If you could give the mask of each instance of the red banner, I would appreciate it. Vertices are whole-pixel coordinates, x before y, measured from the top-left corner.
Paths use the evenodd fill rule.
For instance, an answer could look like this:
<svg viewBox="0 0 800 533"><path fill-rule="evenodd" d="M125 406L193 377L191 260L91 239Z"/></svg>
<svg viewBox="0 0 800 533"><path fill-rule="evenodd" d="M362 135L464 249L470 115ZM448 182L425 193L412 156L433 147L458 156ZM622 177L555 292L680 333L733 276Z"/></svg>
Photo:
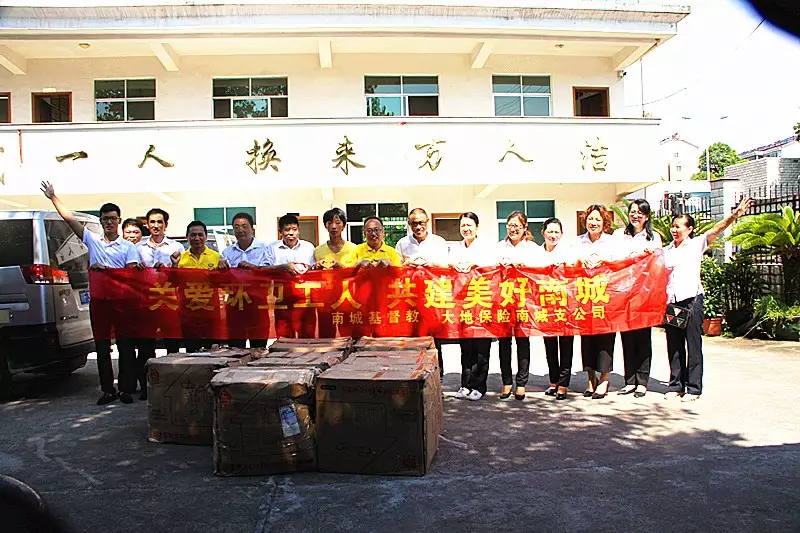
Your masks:
<svg viewBox="0 0 800 533"><path fill-rule="evenodd" d="M402 267L313 271L295 277L286 272L245 270L211 271L184 269L113 269L91 272L90 279L93 326L97 340L118 337L235 339L264 339L279 336L321 337L344 336L410 336L429 335L445 338L594 334L635 329L661 324L666 306L666 272L661 250L638 258L608 263L596 268L561 266L538 268L485 267L461 274L450 268Z"/></svg>

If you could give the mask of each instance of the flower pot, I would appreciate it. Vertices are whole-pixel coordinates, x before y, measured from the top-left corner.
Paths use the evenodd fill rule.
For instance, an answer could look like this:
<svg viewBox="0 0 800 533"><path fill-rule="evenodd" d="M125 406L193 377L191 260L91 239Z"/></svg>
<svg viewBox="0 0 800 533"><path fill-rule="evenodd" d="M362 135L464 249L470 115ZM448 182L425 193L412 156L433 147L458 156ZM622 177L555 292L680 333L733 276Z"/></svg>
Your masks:
<svg viewBox="0 0 800 533"><path fill-rule="evenodd" d="M703 329L704 335L711 337L721 335L722 331L722 317L715 317L713 318L705 318L703 322Z"/></svg>

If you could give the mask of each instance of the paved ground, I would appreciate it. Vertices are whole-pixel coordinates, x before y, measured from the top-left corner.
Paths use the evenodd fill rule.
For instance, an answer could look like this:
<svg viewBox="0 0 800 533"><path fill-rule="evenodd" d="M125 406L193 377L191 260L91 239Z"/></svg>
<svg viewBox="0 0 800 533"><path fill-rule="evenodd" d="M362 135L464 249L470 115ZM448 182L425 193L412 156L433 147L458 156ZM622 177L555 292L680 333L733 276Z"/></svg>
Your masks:
<svg viewBox="0 0 800 533"><path fill-rule="evenodd" d="M595 531L800 531L800 420L795 409L800 371L800 345L715 338L706 342L706 394L695 405L664 401L662 394L668 373L662 332L654 332L655 359L651 393L641 399L611 395L605 400L584 399L579 393L585 386L585 372L573 375L571 400L557 403L542 394L547 378L541 341L534 342L533 380L526 401L500 401L495 391L477 403L454 399L451 391L445 401L445 431L432 473L418 479L309 473L271 477L219 478L211 475L211 448L152 444L146 441L146 404L96 406L97 391L94 361L67 380L26 379L15 387L22 399L0 405L0 472L19 478L40 490L55 512L79 531L141 532L152 531L277 532L340 531ZM445 346L446 389L457 389L459 363L457 346ZM495 344L489 390L500 389ZM621 376L614 374L613 389L621 387ZM614 368L621 373L623 363L618 355Z"/></svg>

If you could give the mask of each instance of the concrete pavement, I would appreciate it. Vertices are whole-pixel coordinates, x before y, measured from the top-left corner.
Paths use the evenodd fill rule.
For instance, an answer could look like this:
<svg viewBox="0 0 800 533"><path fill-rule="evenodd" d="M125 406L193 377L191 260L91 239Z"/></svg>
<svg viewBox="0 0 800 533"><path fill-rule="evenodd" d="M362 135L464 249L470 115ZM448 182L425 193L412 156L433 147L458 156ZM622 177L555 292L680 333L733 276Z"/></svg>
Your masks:
<svg viewBox="0 0 800 533"><path fill-rule="evenodd" d="M152 444L146 441L146 403L94 405L98 392L94 361L65 381L31 377L14 386L20 400L0 404L0 472L16 477L39 490L56 513L80 532L200 531L231 532L270 531L540 531L800 531L800 421L794 409L800 363L800 344L732 339L706 339L705 394L692 405L662 399L668 372L662 331L655 330L651 392L641 400L613 393L622 386L621 347L618 340L611 394L604 401L582 398L586 373L574 373L569 401L559 402L542 394L548 380L541 339L532 341L532 379L525 402L498 399L500 381L495 342L493 348L489 395L477 403L453 398L460 372L458 346L445 346L445 428L432 472L420 479L312 473L254 478L218 478L211 474L211 448ZM579 348L574 358L574 371L580 366Z"/></svg>

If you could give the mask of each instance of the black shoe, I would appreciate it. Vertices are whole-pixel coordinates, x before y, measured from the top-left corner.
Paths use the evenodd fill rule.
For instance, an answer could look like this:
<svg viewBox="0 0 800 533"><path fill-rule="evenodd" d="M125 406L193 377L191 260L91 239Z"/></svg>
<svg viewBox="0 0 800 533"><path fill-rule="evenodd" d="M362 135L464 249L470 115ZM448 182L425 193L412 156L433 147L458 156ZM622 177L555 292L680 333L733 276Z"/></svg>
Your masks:
<svg viewBox="0 0 800 533"><path fill-rule="evenodd" d="M515 399L521 401L525 399L525 393L521 394L514 394Z"/></svg>
<svg viewBox="0 0 800 533"><path fill-rule="evenodd" d="M125 404L129 404L133 403L133 399L130 394L126 392L123 392L119 394L119 398L121 402Z"/></svg>
<svg viewBox="0 0 800 533"><path fill-rule="evenodd" d="M647 391L641 392L638 391L634 393L634 397L637 398L641 398L645 396Z"/></svg>
<svg viewBox="0 0 800 533"><path fill-rule="evenodd" d="M567 394L565 393L557 393L556 396L556 400L566 400L567 398Z"/></svg>
<svg viewBox="0 0 800 533"><path fill-rule="evenodd" d="M116 392L111 393L105 392L97 401L97 405L105 405L115 401L118 397Z"/></svg>
<svg viewBox="0 0 800 533"><path fill-rule="evenodd" d="M602 399L606 397L607 393L600 394L596 392L591 395L592 400L593 399Z"/></svg>
<svg viewBox="0 0 800 533"><path fill-rule="evenodd" d="M623 388L616 393L619 395L627 395L631 394L635 392L635 386L634 388L628 389Z"/></svg>
<svg viewBox="0 0 800 533"><path fill-rule="evenodd" d="M510 388L509 391L506 393L501 393L499 397L501 398L499 399L508 399L512 395L512 391Z"/></svg>
<svg viewBox="0 0 800 533"><path fill-rule="evenodd" d="M141 393L139 397L140 402L141 401L146 401L148 398L147 391L145 388Z"/></svg>
<svg viewBox="0 0 800 533"><path fill-rule="evenodd" d="M585 390L583 394L584 397L593 397L594 393L593 391Z"/></svg>
<svg viewBox="0 0 800 533"><path fill-rule="evenodd" d="M557 394L557 388L553 387L549 387L545 392L544 394L550 396L556 396Z"/></svg>

